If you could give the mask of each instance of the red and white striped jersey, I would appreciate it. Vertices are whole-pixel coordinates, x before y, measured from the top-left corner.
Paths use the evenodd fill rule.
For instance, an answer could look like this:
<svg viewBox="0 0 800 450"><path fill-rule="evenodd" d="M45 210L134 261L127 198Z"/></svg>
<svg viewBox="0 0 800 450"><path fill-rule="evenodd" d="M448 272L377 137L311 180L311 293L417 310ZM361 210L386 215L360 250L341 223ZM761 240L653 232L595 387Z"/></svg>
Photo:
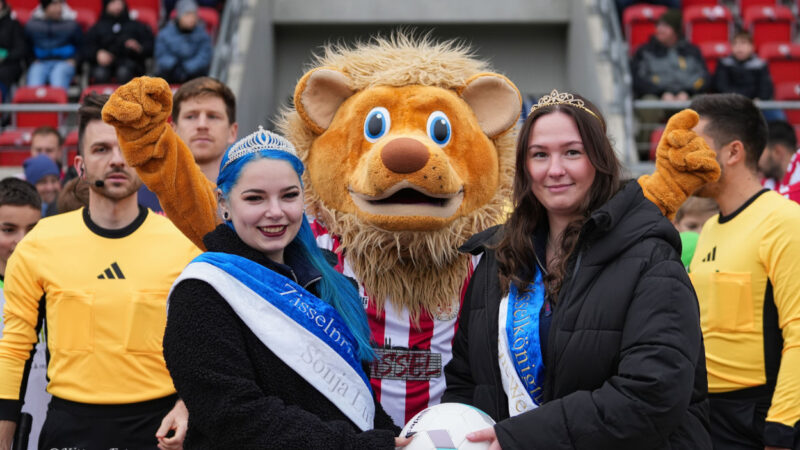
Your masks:
<svg viewBox="0 0 800 450"><path fill-rule="evenodd" d="M359 292L365 307L374 342L378 344L377 357L371 368L371 384L377 398L396 424L401 427L421 410L439 403L445 389L444 366L452 359L452 345L457 327L458 316L447 320L440 320L423 311L420 317L418 326L413 324L408 309L397 310L391 302L385 301L383 310L378 314L375 303L359 281ZM319 248L336 251L339 246L338 238L316 223L311 223ZM469 279L481 256L471 256L468 274L462 286L458 300L462 303ZM345 255L339 254L338 270L348 277L357 279L350 266Z"/></svg>
<svg viewBox="0 0 800 450"><path fill-rule="evenodd" d="M776 180L772 179L763 179L762 184L763 186L776 191L785 197L794 201L800 203L800 151L796 151L789 164L786 172L780 183L776 183Z"/></svg>

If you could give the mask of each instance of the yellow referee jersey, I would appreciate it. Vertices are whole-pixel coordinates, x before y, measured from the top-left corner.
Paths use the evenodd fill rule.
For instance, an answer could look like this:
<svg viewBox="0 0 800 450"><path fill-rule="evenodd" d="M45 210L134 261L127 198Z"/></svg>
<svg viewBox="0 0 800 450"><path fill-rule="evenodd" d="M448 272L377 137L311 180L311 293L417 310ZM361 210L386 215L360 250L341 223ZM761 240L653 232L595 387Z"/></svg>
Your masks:
<svg viewBox="0 0 800 450"><path fill-rule="evenodd" d="M35 327L42 304L46 311L47 341L50 357L47 371L49 382L47 390L53 395L71 401L94 404L126 404L164 397L175 392L162 355L162 341L166 320L166 298L173 281L200 251L166 219L143 208L134 223L122 230L103 230L92 223L85 209L43 219L17 246L8 263L5 282L5 327L0 346L0 400L0 415L7 416L18 403L25 365L36 339Z"/></svg>

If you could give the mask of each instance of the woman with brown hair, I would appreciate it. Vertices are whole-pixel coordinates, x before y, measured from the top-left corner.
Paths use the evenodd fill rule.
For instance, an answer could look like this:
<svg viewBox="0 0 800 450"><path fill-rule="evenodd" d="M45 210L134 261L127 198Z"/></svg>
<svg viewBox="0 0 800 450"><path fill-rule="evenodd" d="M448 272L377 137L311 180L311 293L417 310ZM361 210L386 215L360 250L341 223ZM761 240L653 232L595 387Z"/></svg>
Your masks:
<svg viewBox="0 0 800 450"><path fill-rule="evenodd" d="M461 250L483 256L467 290L453 349L453 358L446 368L447 390L442 401L468 403L485 411L498 421L497 426L470 435L472 441L490 441L493 449L574 449L711 448L708 432L707 384L697 299L679 258L680 236L655 205L645 198L639 183L620 181L621 166L606 135L606 124L599 110L584 98L554 91L534 106L521 131L517 148L513 214L505 225L486 230L470 239Z"/></svg>

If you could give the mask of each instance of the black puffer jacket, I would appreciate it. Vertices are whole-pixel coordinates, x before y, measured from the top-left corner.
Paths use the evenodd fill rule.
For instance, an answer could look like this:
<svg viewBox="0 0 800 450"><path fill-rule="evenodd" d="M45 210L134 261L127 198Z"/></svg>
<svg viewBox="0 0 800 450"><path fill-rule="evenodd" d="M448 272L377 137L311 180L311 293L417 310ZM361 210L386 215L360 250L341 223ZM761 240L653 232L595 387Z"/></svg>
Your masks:
<svg viewBox="0 0 800 450"><path fill-rule="evenodd" d="M454 344L452 361L444 368L448 387L442 401L469 403L487 412L499 422L495 429L503 450L608 449L711 449L708 422L707 382L697 299L679 257L680 243L678 234L652 203L645 199L637 182L631 182L593 215L586 224L553 314L545 352L544 404L536 409L509 419L507 399L502 387L498 365L498 310L501 299L497 263L490 244L496 243L502 230L496 227L473 237L462 249L475 254L485 252L467 291Z"/></svg>
<svg viewBox="0 0 800 450"><path fill-rule="evenodd" d="M143 70L146 59L153 56L154 44L154 37L152 31L146 24L130 18L127 8L118 16L112 16L104 12L96 23L88 30L83 51L83 58L93 64L97 64L96 58L97 52L101 49L111 52L118 59L129 60L141 65ZM142 48L140 53L125 47L125 42L130 39L137 41Z"/></svg>
<svg viewBox="0 0 800 450"><path fill-rule="evenodd" d="M167 325L163 343L165 359L177 391L186 404L190 414L185 448L199 449L393 449L394 438L399 432L381 406L376 401L375 430L362 432L326 398L268 349L243 322L224 299L208 283L191 279L180 282L171 293ZM244 244L228 226L222 224L203 238L208 251L224 252L246 257L290 278L315 293L320 274L311 266L298 258L290 245L285 251L286 267L272 262L261 253Z"/></svg>

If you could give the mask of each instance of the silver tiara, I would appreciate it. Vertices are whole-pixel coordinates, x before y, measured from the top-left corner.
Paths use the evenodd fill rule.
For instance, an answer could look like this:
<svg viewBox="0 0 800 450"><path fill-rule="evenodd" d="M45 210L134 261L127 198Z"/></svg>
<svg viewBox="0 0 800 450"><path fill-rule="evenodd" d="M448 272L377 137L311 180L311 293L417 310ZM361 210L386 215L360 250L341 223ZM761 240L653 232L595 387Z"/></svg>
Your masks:
<svg viewBox="0 0 800 450"><path fill-rule="evenodd" d="M294 147L287 139L280 135L264 129L260 125L257 131L237 141L228 151L226 155L226 159L220 171L224 170L231 163L244 156L264 150L283 151L297 158L298 157Z"/></svg>

